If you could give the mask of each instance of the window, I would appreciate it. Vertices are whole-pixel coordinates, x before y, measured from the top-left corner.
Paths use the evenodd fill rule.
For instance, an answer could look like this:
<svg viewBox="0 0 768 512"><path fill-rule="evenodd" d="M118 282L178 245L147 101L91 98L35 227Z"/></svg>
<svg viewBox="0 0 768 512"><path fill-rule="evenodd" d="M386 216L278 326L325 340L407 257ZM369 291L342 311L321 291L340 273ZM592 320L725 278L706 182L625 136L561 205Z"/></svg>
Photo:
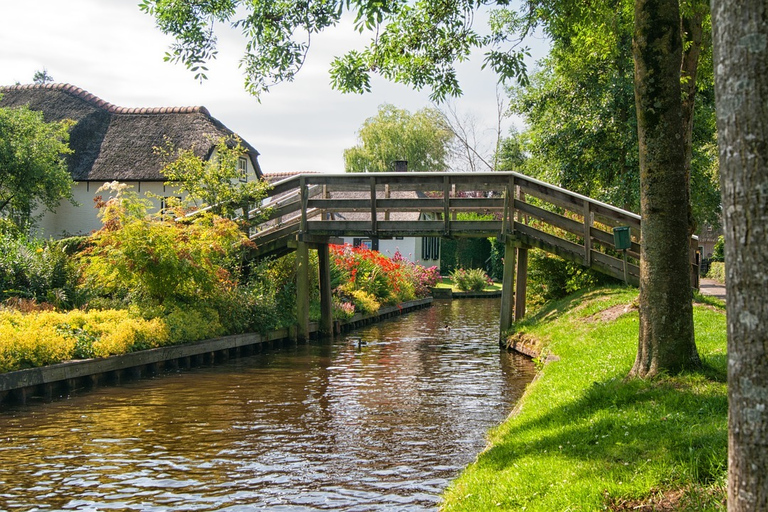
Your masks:
<svg viewBox="0 0 768 512"><path fill-rule="evenodd" d="M238 168L240 176L240 182L247 182L247 177L248 169L247 158L243 157L239 157L238 162Z"/></svg>
<svg viewBox="0 0 768 512"><path fill-rule="evenodd" d="M160 213L164 215L170 215L174 213L170 209L181 204L181 196L166 196L161 199Z"/></svg>
<svg viewBox="0 0 768 512"><path fill-rule="evenodd" d="M440 238L436 237L423 237L422 240L422 260L426 261L431 260L439 260L440 250Z"/></svg>
<svg viewBox="0 0 768 512"><path fill-rule="evenodd" d="M358 238L354 238L353 241L353 247L363 247L370 250L373 246L372 240L368 239Z"/></svg>

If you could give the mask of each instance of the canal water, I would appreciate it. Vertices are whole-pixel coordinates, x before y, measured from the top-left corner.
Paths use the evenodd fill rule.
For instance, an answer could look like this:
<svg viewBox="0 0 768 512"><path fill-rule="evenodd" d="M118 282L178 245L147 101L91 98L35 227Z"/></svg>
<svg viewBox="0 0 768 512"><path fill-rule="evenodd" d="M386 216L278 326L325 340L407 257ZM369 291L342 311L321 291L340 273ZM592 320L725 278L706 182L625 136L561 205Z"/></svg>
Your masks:
<svg viewBox="0 0 768 512"><path fill-rule="evenodd" d="M29 405L0 413L0 510L113 510L174 511L435 510L445 486L485 447L487 430L505 419L536 371L529 360L498 349L498 299L469 299L435 302L433 307L361 329L335 340L275 350L212 367L189 370L94 391L47 404Z"/></svg>

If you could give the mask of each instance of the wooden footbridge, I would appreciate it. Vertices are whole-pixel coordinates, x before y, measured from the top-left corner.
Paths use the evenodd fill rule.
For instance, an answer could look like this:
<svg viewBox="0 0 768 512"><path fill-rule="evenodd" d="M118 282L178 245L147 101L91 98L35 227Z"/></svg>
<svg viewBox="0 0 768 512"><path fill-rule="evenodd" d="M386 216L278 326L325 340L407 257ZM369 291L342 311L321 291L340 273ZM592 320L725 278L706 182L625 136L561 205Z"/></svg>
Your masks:
<svg viewBox="0 0 768 512"><path fill-rule="evenodd" d="M502 333L525 314L528 249L537 248L636 285L639 281L639 238L641 219L638 215L514 172L484 173L383 173L361 174L302 174L277 182L259 206L249 212L249 217L260 219L251 232L257 258L297 250L298 292L298 338L307 338L309 331L309 249L318 250L320 270L321 331L331 333L332 317L328 245L343 236L383 239L394 237L497 237L505 243L501 328ZM616 249L612 227L626 226L633 237L625 253ZM469 212L487 215L488 220L462 220L459 214ZM697 276L694 241L692 245L692 275ZM404 212L412 213L406 220Z"/></svg>

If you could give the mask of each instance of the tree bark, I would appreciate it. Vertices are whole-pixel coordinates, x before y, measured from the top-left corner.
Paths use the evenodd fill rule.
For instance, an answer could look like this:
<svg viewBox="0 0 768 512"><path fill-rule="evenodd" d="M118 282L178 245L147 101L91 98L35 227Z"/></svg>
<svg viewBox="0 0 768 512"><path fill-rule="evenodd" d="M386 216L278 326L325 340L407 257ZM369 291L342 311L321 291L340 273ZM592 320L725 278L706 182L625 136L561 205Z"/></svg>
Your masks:
<svg viewBox="0 0 768 512"><path fill-rule="evenodd" d="M664 372L674 373L700 367L700 361L694 340L689 252L687 184L685 174L685 150L683 134L680 77L682 57L681 18L677 0L636 0L633 51L635 66L635 99L637 111L640 166L641 206L640 321L638 354L630 376L645 378Z"/></svg>
<svg viewBox="0 0 768 512"><path fill-rule="evenodd" d="M724 213L728 342L729 446L728 511L768 511L768 336L766 329L768 322L768 168L768 21L766 2L755 0L712 0L715 82L721 187Z"/></svg>

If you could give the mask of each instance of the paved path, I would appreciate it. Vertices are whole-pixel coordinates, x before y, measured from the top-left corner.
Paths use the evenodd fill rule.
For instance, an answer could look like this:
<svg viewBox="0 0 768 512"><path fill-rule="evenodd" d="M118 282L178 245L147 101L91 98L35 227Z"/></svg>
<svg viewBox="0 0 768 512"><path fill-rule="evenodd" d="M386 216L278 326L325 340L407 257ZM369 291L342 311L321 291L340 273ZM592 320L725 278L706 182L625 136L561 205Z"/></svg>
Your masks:
<svg viewBox="0 0 768 512"><path fill-rule="evenodd" d="M700 278L700 292L705 295L713 296L721 300L726 301L726 292L725 285L718 282L714 280L705 278Z"/></svg>

